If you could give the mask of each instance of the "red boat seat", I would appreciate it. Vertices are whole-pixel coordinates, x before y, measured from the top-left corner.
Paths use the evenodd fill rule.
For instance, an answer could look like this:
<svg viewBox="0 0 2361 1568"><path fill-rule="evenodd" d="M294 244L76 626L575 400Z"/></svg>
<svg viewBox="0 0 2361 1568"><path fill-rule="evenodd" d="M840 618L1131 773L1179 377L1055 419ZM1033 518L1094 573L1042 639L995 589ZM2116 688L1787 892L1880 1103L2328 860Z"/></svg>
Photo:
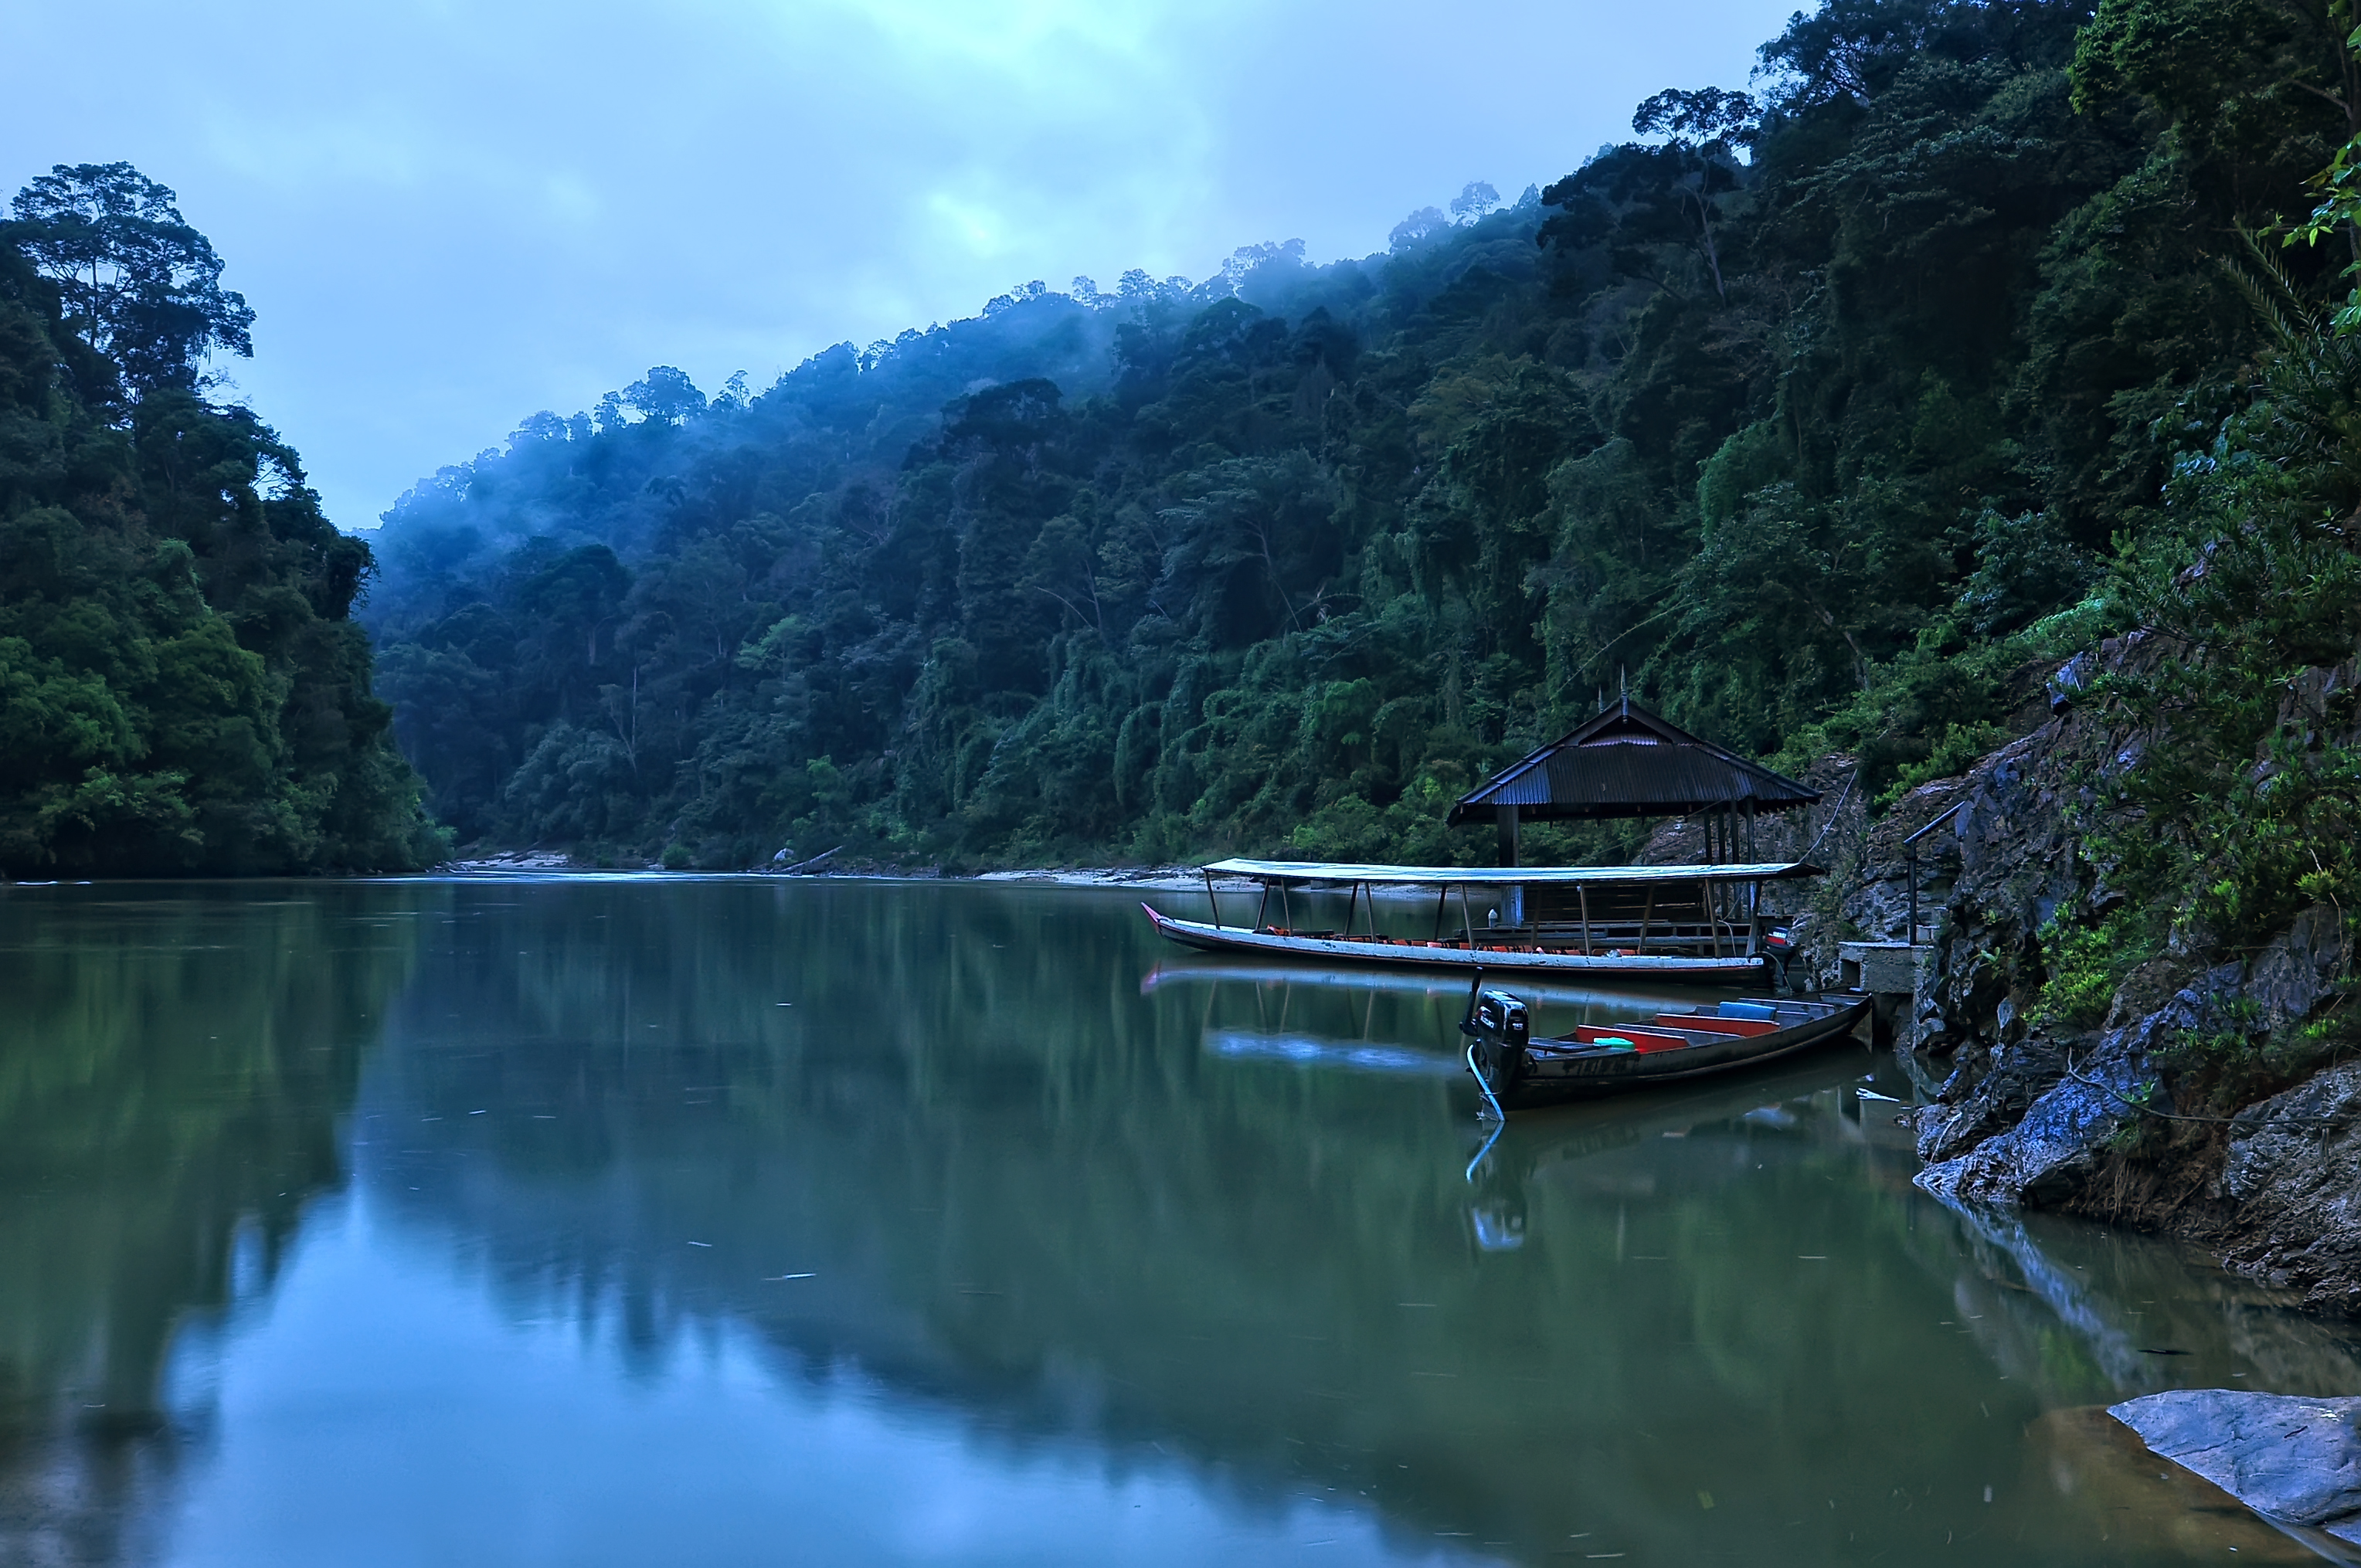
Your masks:
<svg viewBox="0 0 2361 1568"><path fill-rule="evenodd" d="M1659 1014L1653 1022L1672 1028L1743 1037L1749 1037L1777 1032L1779 1026L1774 1023L1747 1019L1729 1018L1702 1014Z"/></svg>
<svg viewBox="0 0 2361 1568"><path fill-rule="evenodd" d="M1695 1043L1678 1036L1654 1031L1641 1026L1623 1025L1578 1025L1568 1036L1581 1044L1591 1044L1602 1037L1612 1037L1629 1040L1641 1052L1689 1047Z"/></svg>

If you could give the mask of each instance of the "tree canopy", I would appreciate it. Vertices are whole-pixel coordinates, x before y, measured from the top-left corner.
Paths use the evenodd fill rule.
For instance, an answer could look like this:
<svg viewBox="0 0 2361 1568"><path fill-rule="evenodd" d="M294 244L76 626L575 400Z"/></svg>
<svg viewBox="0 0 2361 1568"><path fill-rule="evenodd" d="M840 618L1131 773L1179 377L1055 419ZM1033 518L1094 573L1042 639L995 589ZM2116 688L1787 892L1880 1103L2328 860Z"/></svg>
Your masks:
<svg viewBox="0 0 2361 1568"><path fill-rule="evenodd" d="M1402 221L1384 255L1312 267L1298 244L1250 247L1206 282L1127 274L1115 293L1024 285L969 320L818 356L758 395L705 398L667 369L572 418L536 414L500 450L426 480L388 514L371 620L403 740L458 834L724 866L854 842L877 854L955 863L1241 849L1451 861L1490 852L1443 832L1442 807L1487 769L1577 720L1620 682L1683 723L1763 754L1852 749L1880 795L1965 763L2022 700L2026 663L2092 634L2105 563L2172 528L2164 480L2244 405L2271 334L2235 265L2241 230L2301 222L2320 200L2309 182L2350 135L2342 46L2298 0L1829 0L1767 42L1750 88L1668 88L1637 108L1633 137L1505 207L1482 181ZM2295 295L2321 300L2347 258L2303 247L2283 252ZM1536 850L1609 855L1628 845L1568 833Z"/></svg>
<svg viewBox="0 0 2361 1568"><path fill-rule="evenodd" d="M172 191L145 177L127 163L60 167L31 181L11 203L16 243L39 271L58 287L67 325L115 368L132 394L195 388L202 361L216 348L250 358L253 313L240 294L219 287L223 264L207 240L181 216Z"/></svg>
<svg viewBox="0 0 2361 1568"><path fill-rule="evenodd" d="M410 867L440 851L418 808L419 783L390 745L390 710L370 694L371 652L350 613L373 566L368 545L329 524L293 451L247 410L205 400L201 367L212 351L249 352L250 309L219 283L222 262L172 205L172 192L119 164L59 169L19 193L0 233L0 872L14 874L274 872Z"/></svg>

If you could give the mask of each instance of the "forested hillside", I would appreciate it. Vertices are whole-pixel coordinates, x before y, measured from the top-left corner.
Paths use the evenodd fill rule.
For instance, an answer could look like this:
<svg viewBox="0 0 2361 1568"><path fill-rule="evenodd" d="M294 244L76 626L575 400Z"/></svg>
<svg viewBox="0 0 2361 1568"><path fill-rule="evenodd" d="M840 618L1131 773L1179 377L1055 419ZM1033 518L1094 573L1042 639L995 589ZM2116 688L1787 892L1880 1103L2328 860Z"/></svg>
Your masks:
<svg viewBox="0 0 2361 1568"><path fill-rule="evenodd" d="M252 311L218 283L223 263L175 207L173 193L124 164L60 168L19 193L0 230L0 874L29 876L407 868L443 852L419 810L419 781L391 746L389 708L369 694L370 648L348 612L372 565L368 546L326 521L294 453L247 409L213 400L204 365L211 353L247 354Z"/></svg>
<svg viewBox="0 0 2361 1568"><path fill-rule="evenodd" d="M2140 589L2193 559L2206 485L2239 467L2261 367L2295 344L2352 253L2349 225L2314 246L2280 243L2361 119L2345 11L2288 0L1832 0L1764 46L1753 91L1667 91L1637 108L1632 139L1506 207L1483 185L1400 225L1388 254L1315 268L1295 245L1252 247L1204 284L1128 275L1115 293L1026 286L972 320L816 357L757 396L737 384L710 398L666 368L571 420L538 414L498 451L427 481L387 515L369 618L403 745L459 837L722 867L829 848L948 864L1252 849L1418 860L1481 859L1489 842L1440 828L1446 803L1491 765L1570 725L1621 683L1685 725L1792 762L1831 746L1857 751L1874 794L1959 768L1992 745L2031 667L2141 613Z"/></svg>

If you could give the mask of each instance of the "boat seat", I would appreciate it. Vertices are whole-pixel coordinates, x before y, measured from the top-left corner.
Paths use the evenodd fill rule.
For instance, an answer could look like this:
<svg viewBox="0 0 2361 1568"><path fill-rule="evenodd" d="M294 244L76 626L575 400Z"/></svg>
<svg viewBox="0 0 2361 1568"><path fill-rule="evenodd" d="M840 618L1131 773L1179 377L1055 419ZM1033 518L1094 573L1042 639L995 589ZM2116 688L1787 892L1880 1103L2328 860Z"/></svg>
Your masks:
<svg viewBox="0 0 2361 1568"><path fill-rule="evenodd" d="M1565 1037L1585 1045L1592 1044L1604 1036L1628 1040L1641 1052L1689 1047L1694 1042L1681 1036L1638 1025L1579 1025Z"/></svg>
<svg viewBox="0 0 2361 1568"><path fill-rule="evenodd" d="M1661 1015L1653 1021L1666 1027L1739 1037L1749 1037L1778 1032L1779 1025L1773 1021L1701 1014Z"/></svg>

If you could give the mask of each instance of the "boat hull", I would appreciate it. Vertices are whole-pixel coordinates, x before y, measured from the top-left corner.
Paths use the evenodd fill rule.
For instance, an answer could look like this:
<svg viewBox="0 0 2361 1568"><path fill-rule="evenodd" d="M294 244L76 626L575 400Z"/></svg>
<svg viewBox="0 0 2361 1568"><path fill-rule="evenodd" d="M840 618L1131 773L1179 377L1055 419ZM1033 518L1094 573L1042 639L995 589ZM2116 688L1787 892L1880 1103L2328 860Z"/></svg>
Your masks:
<svg viewBox="0 0 2361 1568"><path fill-rule="evenodd" d="M1690 982L1743 984L1763 980L1770 963L1763 956L1711 958L1638 953L1587 954L1560 950L1518 951L1507 948L1395 941L1367 938L1324 938L1278 934L1191 921L1168 916L1144 904L1142 907L1159 935L1182 945L1203 951L1443 970L1638 976Z"/></svg>
<svg viewBox="0 0 2361 1568"><path fill-rule="evenodd" d="M1629 1051L1587 1049L1564 1039L1524 1042L1483 1024L1470 1025L1469 1067L1502 1112L1534 1109L1614 1093L1736 1072L1776 1061L1851 1034L1871 1015L1872 998L1848 993L1806 1001L1764 1003L1778 1010L1777 1027L1768 1033L1717 1038L1708 1036L1683 1047ZM1643 1036L1676 1027L1677 1015L1661 1014L1656 1022L1609 1026ZM1690 1014L1695 1021L1721 1023L1714 1014Z"/></svg>

